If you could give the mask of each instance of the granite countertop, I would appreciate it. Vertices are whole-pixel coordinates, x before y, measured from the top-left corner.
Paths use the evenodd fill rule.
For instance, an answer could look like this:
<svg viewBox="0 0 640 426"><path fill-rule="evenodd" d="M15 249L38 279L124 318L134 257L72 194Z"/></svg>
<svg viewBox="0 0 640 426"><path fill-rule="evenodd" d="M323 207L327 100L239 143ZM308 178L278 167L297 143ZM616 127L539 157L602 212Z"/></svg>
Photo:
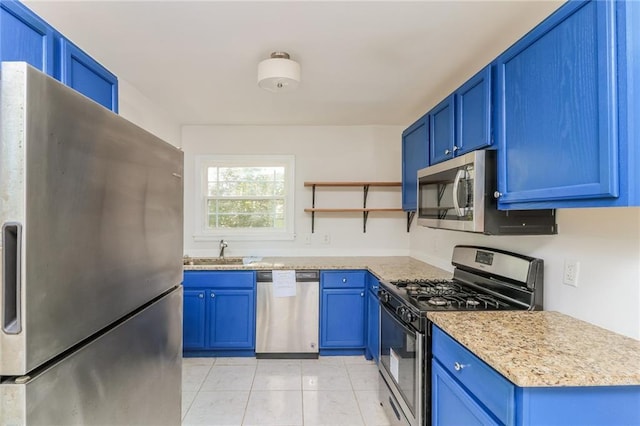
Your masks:
<svg viewBox="0 0 640 426"><path fill-rule="evenodd" d="M367 269L379 278L386 281L404 279L427 279L452 278L452 273L407 256L333 257L319 256L317 257L267 257L255 262L245 265L207 265L203 266L193 265L185 265L183 270L262 270L285 269L316 269L325 270L348 269Z"/></svg>
<svg viewBox="0 0 640 426"><path fill-rule="evenodd" d="M516 385L523 387L572 386L605 386L640 385L640 342L557 312L535 311L467 312L431 312L426 316L444 331Z"/></svg>

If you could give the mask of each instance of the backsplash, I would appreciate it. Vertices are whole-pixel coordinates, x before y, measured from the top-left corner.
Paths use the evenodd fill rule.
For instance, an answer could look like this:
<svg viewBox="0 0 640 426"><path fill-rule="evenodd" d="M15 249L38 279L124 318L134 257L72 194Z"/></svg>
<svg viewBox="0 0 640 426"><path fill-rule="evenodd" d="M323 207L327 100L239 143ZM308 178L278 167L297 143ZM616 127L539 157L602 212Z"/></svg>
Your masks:
<svg viewBox="0 0 640 426"><path fill-rule="evenodd" d="M411 256L451 271L450 258L453 247L457 244L473 244L508 250L544 259L545 265L544 309L559 311L629 337L640 339L640 208L601 208L597 209L563 209L557 211L558 235L552 236L489 236L450 231L437 230L415 226L411 232ZM580 264L577 288L563 284L564 260L577 260Z"/></svg>

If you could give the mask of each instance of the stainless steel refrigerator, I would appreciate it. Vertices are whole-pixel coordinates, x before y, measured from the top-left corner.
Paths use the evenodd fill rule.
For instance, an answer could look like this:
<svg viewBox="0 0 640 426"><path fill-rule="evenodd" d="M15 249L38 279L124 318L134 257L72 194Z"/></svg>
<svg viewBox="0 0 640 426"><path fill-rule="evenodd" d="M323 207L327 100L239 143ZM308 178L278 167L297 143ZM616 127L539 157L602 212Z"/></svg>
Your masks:
<svg viewBox="0 0 640 426"><path fill-rule="evenodd" d="M0 425L178 425L181 419L182 288L183 156L181 151L26 64L4 62L0 71L0 221L2 225L2 290L0 294Z"/></svg>

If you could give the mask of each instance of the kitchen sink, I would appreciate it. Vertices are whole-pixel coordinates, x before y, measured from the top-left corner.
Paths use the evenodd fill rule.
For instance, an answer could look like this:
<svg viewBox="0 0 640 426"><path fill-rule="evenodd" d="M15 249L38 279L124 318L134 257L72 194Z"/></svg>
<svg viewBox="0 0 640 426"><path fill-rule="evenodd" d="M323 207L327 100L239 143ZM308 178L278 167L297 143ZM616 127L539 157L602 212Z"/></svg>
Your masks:
<svg viewBox="0 0 640 426"><path fill-rule="evenodd" d="M243 257L226 257L224 258L214 257L211 258L184 258L183 263L185 265L193 266L214 265L243 265Z"/></svg>

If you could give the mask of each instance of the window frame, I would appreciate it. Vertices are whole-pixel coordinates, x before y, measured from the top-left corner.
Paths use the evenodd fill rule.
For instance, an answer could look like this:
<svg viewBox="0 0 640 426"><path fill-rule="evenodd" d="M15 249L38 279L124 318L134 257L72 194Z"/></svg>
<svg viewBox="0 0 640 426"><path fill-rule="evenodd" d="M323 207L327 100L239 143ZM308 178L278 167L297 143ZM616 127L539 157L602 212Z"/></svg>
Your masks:
<svg viewBox="0 0 640 426"><path fill-rule="evenodd" d="M291 155L198 155L195 159L195 189L194 216L195 232L193 237L195 241L212 241L224 238L236 240L293 240L295 236L294 228L295 182L295 156ZM209 198L207 172L208 167L222 167L220 166L253 167L264 167L285 166L285 225L283 230L252 228L235 229L229 228L214 230L208 229L207 201Z"/></svg>

